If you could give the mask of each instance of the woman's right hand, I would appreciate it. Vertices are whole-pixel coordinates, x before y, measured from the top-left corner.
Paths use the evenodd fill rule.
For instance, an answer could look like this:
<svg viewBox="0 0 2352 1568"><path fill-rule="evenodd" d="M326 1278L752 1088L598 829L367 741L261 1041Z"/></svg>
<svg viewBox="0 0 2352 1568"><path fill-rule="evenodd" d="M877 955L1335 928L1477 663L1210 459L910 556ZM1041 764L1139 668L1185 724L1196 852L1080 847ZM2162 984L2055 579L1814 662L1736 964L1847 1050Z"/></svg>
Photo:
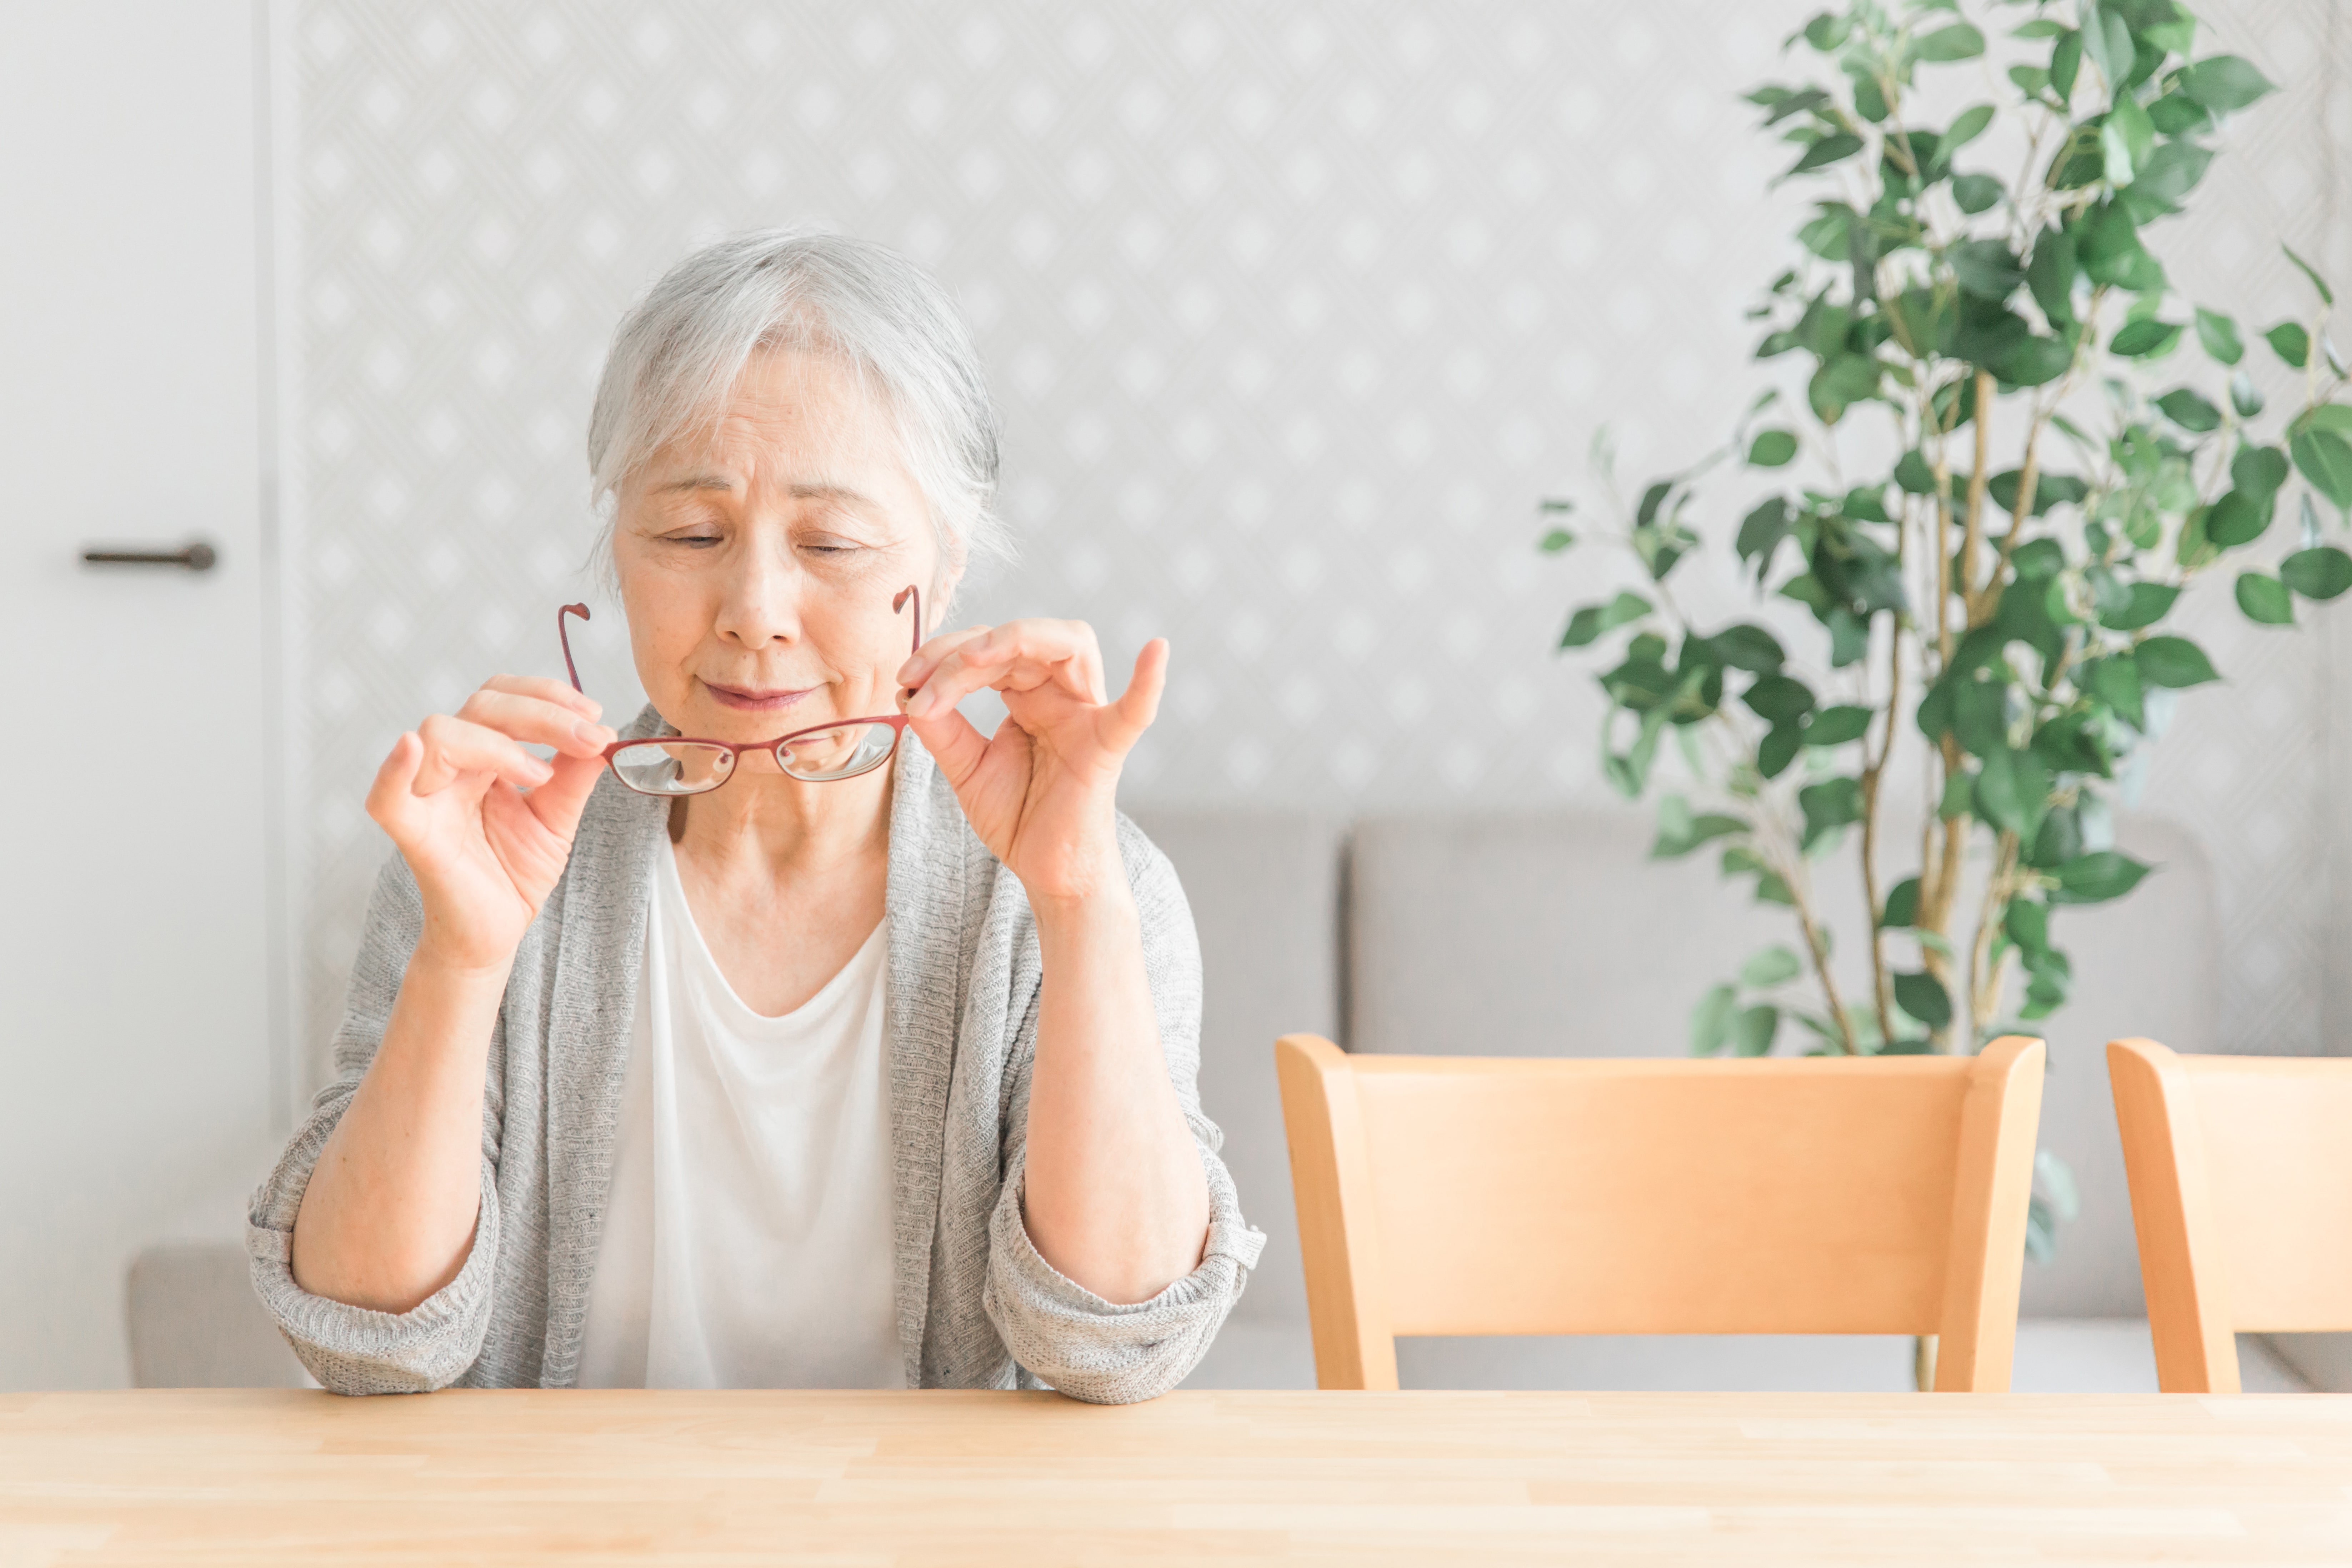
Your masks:
<svg viewBox="0 0 2352 1568"><path fill-rule="evenodd" d="M368 794L367 812L397 846L421 890L425 920L417 953L453 968L476 970L505 965L562 875L583 808L603 767L602 750L615 739L594 700L551 679L499 676L471 695L456 716L435 714L396 742ZM524 749L530 742L551 746L558 752L551 765Z"/></svg>

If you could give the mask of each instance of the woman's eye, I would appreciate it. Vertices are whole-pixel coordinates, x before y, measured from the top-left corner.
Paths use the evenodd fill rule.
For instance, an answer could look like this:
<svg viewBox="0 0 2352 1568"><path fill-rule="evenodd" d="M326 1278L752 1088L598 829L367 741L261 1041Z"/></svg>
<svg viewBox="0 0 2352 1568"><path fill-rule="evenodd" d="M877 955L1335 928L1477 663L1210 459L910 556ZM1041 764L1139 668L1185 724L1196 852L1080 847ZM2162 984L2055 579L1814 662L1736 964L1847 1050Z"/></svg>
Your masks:
<svg viewBox="0 0 2352 1568"><path fill-rule="evenodd" d="M698 548L705 548L723 542L721 536L714 532L697 531L666 535L664 542Z"/></svg>

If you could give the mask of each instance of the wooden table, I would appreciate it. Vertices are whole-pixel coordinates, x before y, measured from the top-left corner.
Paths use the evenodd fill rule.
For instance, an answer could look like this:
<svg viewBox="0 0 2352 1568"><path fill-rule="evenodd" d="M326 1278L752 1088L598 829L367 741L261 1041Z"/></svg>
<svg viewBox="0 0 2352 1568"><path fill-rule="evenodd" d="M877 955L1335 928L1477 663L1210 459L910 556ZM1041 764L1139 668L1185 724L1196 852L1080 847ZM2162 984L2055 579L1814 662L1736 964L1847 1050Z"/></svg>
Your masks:
<svg viewBox="0 0 2352 1568"><path fill-rule="evenodd" d="M1125 1408L1089 1408L1049 1394L472 1392L356 1401L289 1390L0 1394L0 1564L171 1563L751 1562L1103 1563L1228 1562L1959 1563L2352 1563L2352 1395L2200 1397L1197 1393Z"/></svg>

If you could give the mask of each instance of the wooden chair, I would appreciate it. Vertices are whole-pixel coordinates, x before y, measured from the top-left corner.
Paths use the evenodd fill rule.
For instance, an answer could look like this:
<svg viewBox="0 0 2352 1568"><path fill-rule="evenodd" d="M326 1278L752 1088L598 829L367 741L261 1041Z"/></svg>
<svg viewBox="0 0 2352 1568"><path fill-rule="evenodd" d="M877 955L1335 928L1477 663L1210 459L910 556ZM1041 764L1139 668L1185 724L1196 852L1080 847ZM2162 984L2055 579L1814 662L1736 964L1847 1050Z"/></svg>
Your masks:
<svg viewBox="0 0 2352 1568"><path fill-rule="evenodd" d="M1937 1391L2005 1391L2011 1369L2045 1047L2039 1040L2004 1037L1978 1056L1735 1060L1487 1058L1349 1055L1320 1037L1293 1034L1276 1043L1320 1387L1397 1389L1395 1334L1938 1333Z"/></svg>
<svg viewBox="0 0 2352 1568"><path fill-rule="evenodd" d="M2160 1388L2168 1393L2237 1393L2241 1387L2234 1334L2241 1331L2325 1331L2352 1329L2352 1059L2178 1055L2153 1040L2128 1038L2110 1042L2107 1052Z"/></svg>

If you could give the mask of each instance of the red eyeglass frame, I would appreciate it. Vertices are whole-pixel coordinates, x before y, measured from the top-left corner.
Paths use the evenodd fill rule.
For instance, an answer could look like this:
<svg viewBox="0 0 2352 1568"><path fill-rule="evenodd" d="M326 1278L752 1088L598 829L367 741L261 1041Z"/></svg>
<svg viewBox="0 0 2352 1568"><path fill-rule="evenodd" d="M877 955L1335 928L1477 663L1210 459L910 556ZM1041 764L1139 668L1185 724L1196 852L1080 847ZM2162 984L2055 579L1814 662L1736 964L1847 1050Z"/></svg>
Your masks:
<svg viewBox="0 0 2352 1568"><path fill-rule="evenodd" d="M811 735L854 726L888 725L895 732L890 751L872 767L832 779L810 780L789 774L803 783L843 782L880 770L894 755L910 721L903 714L837 719L797 730L769 741L745 743L684 736L641 737L635 740L617 740L604 749L601 756L608 770L625 789L656 798L679 799L721 788L738 773L737 762L744 752L766 752L775 756L781 770L784 765L779 752L791 742ZM638 790L623 777L614 760L623 749L656 742L699 745L731 752L726 776L708 791L671 792ZM584 621L593 618L584 602L559 607L559 634L570 682L575 690L584 695L569 645L566 616L576 614ZM924 637L919 589L910 584L891 600L894 615L912 602L914 608L910 657L919 650Z"/></svg>

